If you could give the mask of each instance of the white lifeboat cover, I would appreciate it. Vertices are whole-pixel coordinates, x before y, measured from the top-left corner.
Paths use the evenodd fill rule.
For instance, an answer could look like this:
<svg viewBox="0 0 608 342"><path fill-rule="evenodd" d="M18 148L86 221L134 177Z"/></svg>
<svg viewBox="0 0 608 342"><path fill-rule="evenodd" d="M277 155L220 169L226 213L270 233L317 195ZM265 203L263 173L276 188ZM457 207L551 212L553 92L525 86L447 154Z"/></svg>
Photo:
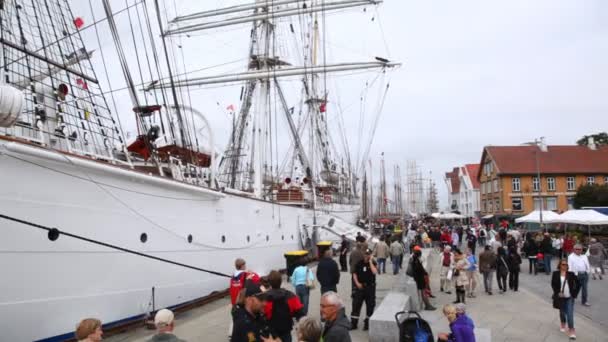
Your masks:
<svg viewBox="0 0 608 342"><path fill-rule="evenodd" d="M12 127L16 122L22 112L25 100L23 92L13 86L5 84L0 84L0 127Z"/></svg>

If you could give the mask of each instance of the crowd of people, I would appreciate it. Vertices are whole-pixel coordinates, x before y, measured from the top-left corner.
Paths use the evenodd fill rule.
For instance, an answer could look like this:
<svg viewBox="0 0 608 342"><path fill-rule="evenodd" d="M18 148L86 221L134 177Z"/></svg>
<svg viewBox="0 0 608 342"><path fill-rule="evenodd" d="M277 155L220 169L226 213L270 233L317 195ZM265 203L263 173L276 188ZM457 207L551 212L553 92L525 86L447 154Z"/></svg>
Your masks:
<svg viewBox="0 0 608 342"><path fill-rule="evenodd" d="M440 292L450 295L455 292L454 303L443 306L442 312L450 323L451 332L438 334L440 341L463 342L474 341L474 323L466 313L466 300L476 298L481 275L485 295L494 295L493 278L497 281L499 294L518 291L522 257L529 259L529 274L552 274L550 281L553 292L553 307L559 310L560 329L572 339L576 339L573 315L574 302L580 292L582 305L589 306L588 277L603 279L604 271L602 264L608 255L602 244L590 238L586 253L574 235L555 236L548 233L535 233L501 227L479 225L475 227L458 226L454 227L419 222L410 224L404 235L391 232L381 235L376 243L370 245L360 233L353 244L343 236L338 252L339 266L334 259L331 249L323 252L314 273L309 265L312 260L307 257L300 257L288 278L295 292L283 288L283 274L275 270L263 277L248 269L243 258L235 259L235 272L230 281L231 312L232 320L229 330L230 340L234 342L275 341L290 342L295 326L299 342L319 342L350 341L350 331L357 329L361 320L365 331L369 329L369 320L376 306L376 276L385 273L389 262L392 275L398 275L403 268L404 256L410 256L405 273L414 279L422 310L436 310L429 298L435 298L431 289L430 280L422 259L422 248L431 248L439 257ZM167 309L156 312L154 320L157 332L149 341L182 342L174 333L174 313ZM81 321L75 334L79 341L100 341L103 333L100 320L91 318ZM342 272L347 272L351 283L352 312L348 318L344 303L337 292ZM320 320L308 315L311 291L316 289L318 283L320 293ZM552 272L552 257L559 259L557 270ZM365 315L362 320L361 312L365 304Z"/></svg>

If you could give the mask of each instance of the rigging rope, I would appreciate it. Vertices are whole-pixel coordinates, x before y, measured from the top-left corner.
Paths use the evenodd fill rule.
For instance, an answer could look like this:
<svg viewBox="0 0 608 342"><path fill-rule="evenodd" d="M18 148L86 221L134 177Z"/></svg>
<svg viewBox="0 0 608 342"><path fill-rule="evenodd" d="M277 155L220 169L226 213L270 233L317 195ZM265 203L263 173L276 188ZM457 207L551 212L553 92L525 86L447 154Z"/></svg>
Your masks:
<svg viewBox="0 0 608 342"><path fill-rule="evenodd" d="M2 214L0 214L0 218L47 231L50 240L54 241L58 239L61 234L72 238L93 244L113 249L127 253L151 259L170 264L190 269L215 275L217 276L231 278L230 275L219 272L201 268L194 266L151 255L115 245L108 243L88 238L61 230L57 228L49 227L39 224Z"/></svg>

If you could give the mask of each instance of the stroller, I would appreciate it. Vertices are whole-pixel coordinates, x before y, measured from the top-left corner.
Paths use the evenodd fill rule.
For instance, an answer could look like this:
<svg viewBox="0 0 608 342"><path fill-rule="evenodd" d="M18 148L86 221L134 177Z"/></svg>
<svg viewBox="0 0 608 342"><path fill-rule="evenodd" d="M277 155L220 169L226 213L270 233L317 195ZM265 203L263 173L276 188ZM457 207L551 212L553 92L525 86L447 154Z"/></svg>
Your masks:
<svg viewBox="0 0 608 342"><path fill-rule="evenodd" d="M545 272L544 257L545 256L541 253L538 253L536 256L535 269L535 275L540 272Z"/></svg>
<svg viewBox="0 0 608 342"><path fill-rule="evenodd" d="M434 342L434 339L431 327L426 320L422 319L418 312L412 311L402 311L395 314L395 319L399 328L399 342ZM408 315L405 319L401 321L401 315Z"/></svg>

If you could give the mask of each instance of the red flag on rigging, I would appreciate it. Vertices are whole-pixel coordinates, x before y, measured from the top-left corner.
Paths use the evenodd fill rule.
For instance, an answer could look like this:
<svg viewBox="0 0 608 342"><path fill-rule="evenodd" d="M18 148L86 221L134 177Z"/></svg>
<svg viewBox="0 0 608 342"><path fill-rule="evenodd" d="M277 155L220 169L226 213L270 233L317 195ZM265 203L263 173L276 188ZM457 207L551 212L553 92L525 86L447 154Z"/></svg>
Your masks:
<svg viewBox="0 0 608 342"><path fill-rule="evenodd" d="M80 17L76 17L73 21L76 28L79 29L84 25L84 20Z"/></svg>
<svg viewBox="0 0 608 342"><path fill-rule="evenodd" d="M77 85L86 90L88 89L88 85L87 84L83 79L79 78L76 81Z"/></svg>
<svg viewBox="0 0 608 342"><path fill-rule="evenodd" d="M235 106L233 104L229 104L231 105L227 106L226 110L231 111L231 112L235 110Z"/></svg>
<svg viewBox="0 0 608 342"><path fill-rule="evenodd" d="M320 106L320 112L322 113L326 112L326 102L322 102Z"/></svg>

